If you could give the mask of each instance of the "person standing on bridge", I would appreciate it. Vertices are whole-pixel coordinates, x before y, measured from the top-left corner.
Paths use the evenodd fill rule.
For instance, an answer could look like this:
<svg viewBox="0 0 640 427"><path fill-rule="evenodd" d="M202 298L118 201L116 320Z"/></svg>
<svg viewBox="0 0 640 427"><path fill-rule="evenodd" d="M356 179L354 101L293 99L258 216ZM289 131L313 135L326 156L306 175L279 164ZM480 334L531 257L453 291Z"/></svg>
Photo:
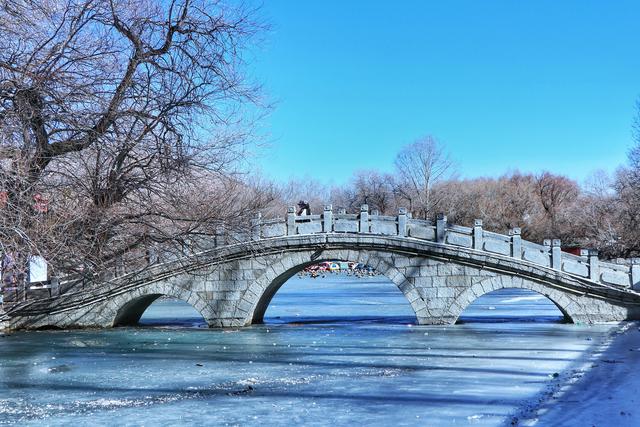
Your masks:
<svg viewBox="0 0 640 427"><path fill-rule="evenodd" d="M306 216L311 214L309 202L304 200L300 200L297 205L298 206L298 210L296 214L298 216Z"/></svg>

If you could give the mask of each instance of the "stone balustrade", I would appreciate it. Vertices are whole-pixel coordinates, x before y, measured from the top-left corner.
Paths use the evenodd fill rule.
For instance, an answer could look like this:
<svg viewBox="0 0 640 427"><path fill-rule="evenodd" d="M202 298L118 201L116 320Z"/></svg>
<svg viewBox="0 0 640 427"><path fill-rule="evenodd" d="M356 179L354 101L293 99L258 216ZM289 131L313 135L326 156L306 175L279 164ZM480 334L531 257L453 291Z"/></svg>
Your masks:
<svg viewBox="0 0 640 427"><path fill-rule="evenodd" d="M252 241L294 235L304 235L320 233L352 233L394 236L430 241L439 244L461 247L517 259L550 268L593 281L601 284L627 288L640 291L640 264L606 262L599 259L597 251L591 250L583 250L580 256L561 251L561 241L557 239L545 240L541 245L521 239L521 229L515 228L505 235L484 230L482 220L476 219L472 228L447 223L446 215L439 214L434 224L430 221L411 218L405 208L400 209L397 216L389 216L379 215L377 211L369 212L368 205L363 205L357 214L346 213L344 209L333 212L332 205L327 205L321 214L307 215L296 215L294 207L289 207L286 218L265 220L259 215L252 223L251 234Z"/></svg>

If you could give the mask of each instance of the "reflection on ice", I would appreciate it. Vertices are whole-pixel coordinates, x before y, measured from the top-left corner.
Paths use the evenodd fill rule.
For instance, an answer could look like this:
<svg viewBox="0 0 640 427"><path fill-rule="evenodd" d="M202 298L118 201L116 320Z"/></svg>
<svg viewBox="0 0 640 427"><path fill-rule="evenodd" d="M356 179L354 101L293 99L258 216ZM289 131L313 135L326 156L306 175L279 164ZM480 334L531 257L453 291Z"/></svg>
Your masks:
<svg viewBox="0 0 640 427"><path fill-rule="evenodd" d="M360 278L338 274L328 274L323 278L314 278L294 276L283 285L273 298L265 314L264 323L289 323L298 324L321 323L365 323L410 324L416 323L415 315L409 303L400 290L384 276L367 276Z"/></svg>
<svg viewBox="0 0 640 427"><path fill-rule="evenodd" d="M564 321L564 316L554 303L544 296L526 289L502 289L502 290L490 292L480 297L464 310L459 319L459 323L480 322L533 322L556 323Z"/></svg>
<svg viewBox="0 0 640 427"><path fill-rule="evenodd" d="M143 314L139 322L139 326L147 326L172 328L181 327L206 328L207 324L198 311L186 302L179 300L167 298L162 298L153 302Z"/></svg>

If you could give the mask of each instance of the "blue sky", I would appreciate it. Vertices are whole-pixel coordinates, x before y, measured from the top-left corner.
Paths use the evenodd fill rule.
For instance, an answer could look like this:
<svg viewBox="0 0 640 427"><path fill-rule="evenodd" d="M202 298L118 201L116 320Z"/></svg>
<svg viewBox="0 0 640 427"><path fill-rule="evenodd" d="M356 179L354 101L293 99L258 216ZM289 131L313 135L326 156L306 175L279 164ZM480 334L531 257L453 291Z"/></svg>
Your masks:
<svg viewBox="0 0 640 427"><path fill-rule="evenodd" d="M526 172L554 171L581 180L596 168L611 171L626 160L626 153L632 143L631 131L636 101L640 95L640 1L409 1L399 2L363 1L303 1L265 0L260 15L273 26L252 58L251 76L263 83L267 97L277 105L263 123L263 129L269 136L270 146L256 161L266 175L282 181L294 176L310 176L327 183L344 184L356 170L377 169L391 173L395 156L402 146L430 133L444 143L457 164L461 177L496 176L515 169Z"/></svg>

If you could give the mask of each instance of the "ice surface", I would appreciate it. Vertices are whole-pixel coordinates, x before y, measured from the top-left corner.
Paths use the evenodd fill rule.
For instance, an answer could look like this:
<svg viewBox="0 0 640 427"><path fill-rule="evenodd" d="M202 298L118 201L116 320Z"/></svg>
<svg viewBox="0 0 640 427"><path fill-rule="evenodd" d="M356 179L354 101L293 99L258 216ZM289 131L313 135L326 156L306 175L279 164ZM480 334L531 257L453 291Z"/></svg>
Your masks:
<svg viewBox="0 0 640 427"><path fill-rule="evenodd" d="M319 425L463 425L494 426L508 423L522 407L540 399L550 386L564 378L607 338L612 325L587 326L556 323L559 314L546 300L520 291L489 295L468 310L463 324L445 327L417 327L412 309L397 288L378 277L363 279L333 276L327 281L297 278L283 286L267 311L267 324L236 330L212 330L188 327L202 322L181 303L167 300L157 302L144 317L148 325L173 323L171 328L125 328L97 331L51 331L16 333L0 337L0 424L39 425ZM499 302L515 298L509 308ZM503 320L498 323L486 322L490 316ZM545 322L529 321L543 317Z"/></svg>

